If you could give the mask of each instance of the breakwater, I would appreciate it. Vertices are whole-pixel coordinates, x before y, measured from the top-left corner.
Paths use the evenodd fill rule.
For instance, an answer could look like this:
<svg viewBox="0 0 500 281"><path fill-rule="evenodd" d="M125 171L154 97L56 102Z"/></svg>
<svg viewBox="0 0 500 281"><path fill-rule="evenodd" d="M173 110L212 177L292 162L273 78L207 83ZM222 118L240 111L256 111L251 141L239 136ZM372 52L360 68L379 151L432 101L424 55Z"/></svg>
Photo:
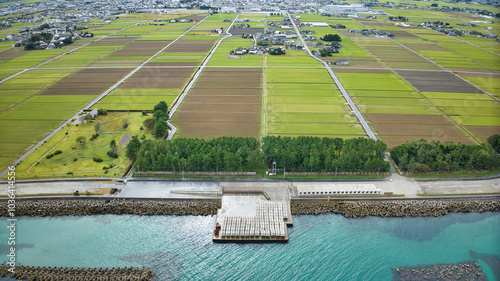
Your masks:
<svg viewBox="0 0 500 281"><path fill-rule="evenodd" d="M482 281L486 281L488 280L482 269L481 269L479 264L472 261L466 261L455 264L443 264L413 266L411 267L407 266L400 268L393 268L393 281L408 281L431 280L459 280Z"/></svg>
<svg viewBox="0 0 500 281"><path fill-rule="evenodd" d="M0 266L0 276L4 277L8 276L20 280L99 280L122 280L143 281L150 280L156 276L151 268L138 268L134 267L116 268L84 268L62 267L46 267L17 265L14 273L9 272L9 267L5 265Z"/></svg>
<svg viewBox="0 0 500 281"><path fill-rule="evenodd" d="M291 201L291 211L293 215L313 215L329 213L341 214L349 218L373 216L386 217L401 217L410 216L414 217L423 216L441 216L446 215L451 212L475 212L500 211L500 199L494 198L492 199L437 199L415 200L363 200L355 201L339 200L323 202L303 202Z"/></svg>
<svg viewBox="0 0 500 281"><path fill-rule="evenodd" d="M178 201L126 199L99 200L97 199L68 199L46 200L38 199L36 200L20 200L16 201L16 216L51 216L72 215L77 216L107 214L123 214L146 215L192 215L199 216L215 215L220 207L220 203L203 201L189 200ZM8 213L7 210L7 201L0 201L0 217L6 217Z"/></svg>

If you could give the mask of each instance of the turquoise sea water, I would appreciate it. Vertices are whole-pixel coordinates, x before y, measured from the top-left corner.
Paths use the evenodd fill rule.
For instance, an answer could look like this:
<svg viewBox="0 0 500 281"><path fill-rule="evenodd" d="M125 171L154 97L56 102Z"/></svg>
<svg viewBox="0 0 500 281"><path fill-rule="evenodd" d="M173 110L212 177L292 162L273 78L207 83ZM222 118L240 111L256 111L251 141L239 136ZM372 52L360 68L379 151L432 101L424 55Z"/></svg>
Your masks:
<svg viewBox="0 0 500 281"><path fill-rule="evenodd" d="M79 267L151 266L161 280L392 280L391 268L409 265L444 263L454 263L471 259L469 251L500 256L500 213L484 213L452 214L443 217L415 218L381 218L347 219L340 215L294 216L294 226L289 228L290 242L285 244L214 244L211 239L215 217L107 215L79 217L34 218L22 217L17 223L16 237L18 262L27 265ZM0 236L1 260L7 260L7 222L2 218ZM484 261L478 260L490 280L495 280L489 267Z"/></svg>

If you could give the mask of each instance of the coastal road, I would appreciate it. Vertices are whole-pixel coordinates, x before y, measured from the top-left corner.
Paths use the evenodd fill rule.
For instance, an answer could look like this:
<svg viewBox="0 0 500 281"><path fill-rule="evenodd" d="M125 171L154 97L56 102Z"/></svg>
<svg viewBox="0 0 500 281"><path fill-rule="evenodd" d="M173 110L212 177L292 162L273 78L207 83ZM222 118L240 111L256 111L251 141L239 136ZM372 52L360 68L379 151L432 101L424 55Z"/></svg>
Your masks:
<svg viewBox="0 0 500 281"><path fill-rule="evenodd" d="M93 182L88 181L68 182L46 182L16 183L16 195L52 194L71 193L77 190L83 195L86 191L94 191L105 188L123 188L120 194L111 197L148 198L211 198L216 197L216 193L220 191L220 184L227 185L244 185L259 186L265 183L261 181L220 181L205 181L201 179L196 181L168 180L147 180L138 179L129 181L126 185L116 184L111 181ZM392 199L431 198L435 197L420 196L416 194L427 194L437 196L436 198L453 198L449 196L457 196L457 198L464 198L494 194L490 196L500 196L500 179L461 181L446 181L420 182L397 175L382 180L348 181L353 184L373 184L383 192L390 192L405 196L399 197L388 197ZM265 186L274 185L279 188L285 185L299 185L303 182L286 180L266 180ZM347 182L319 182L309 181L306 185L343 184ZM5 185L0 185L0 195L7 195L8 190ZM374 199L387 199L387 197L377 197Z"/></svg>
<svg viewBox="0 0 500 281"><path fill-rule="evenodd" d="M305 49L310 56L322 63L327 70L330 75L346 100L365 131L370 139L374 140L378 140L375 134L368 124L368 123L364 118L342 84L330 67L326 62L314 56L305 42L302 35L299 30L295 22L289 13L287 14L291 21L297 34L299 37Z"/></svg>

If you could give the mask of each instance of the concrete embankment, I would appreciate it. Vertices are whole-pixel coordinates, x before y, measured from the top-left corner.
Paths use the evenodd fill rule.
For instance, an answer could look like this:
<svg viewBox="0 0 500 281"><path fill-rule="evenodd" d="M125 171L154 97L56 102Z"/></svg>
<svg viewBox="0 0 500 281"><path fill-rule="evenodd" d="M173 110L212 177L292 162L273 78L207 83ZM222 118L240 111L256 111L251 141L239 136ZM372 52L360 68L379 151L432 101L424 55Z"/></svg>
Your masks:
<svg viewBox="0 0 500 281"><path fill-rule="evenodd" d="M0 267L0 276L4 277L8 276L20 280L133 280L142 281L154 279L155 275L151 269L147 268L135 268L131 267L121 268L79 268L57 267L47 267L16 265L14 273L9 272L9 267L5 264Z"/></svg>
<svg viewBox="0 0 500 281"><path fill-rule="evenodd" d="M220 207L220 201L196 200L155 200L123 199L104 200L100 199L35 199L33 200L16 200L16 216L51 216L72 215L77 216L88 215L111 214L159 215L215 215ZM4 217L8 215L7 201L0 201L0 216Z"/></svg>
<svg viewBox="0 0 500 281"><path fill-rule="evenodd" d="M451 212L475 212L500 211L500 198L492 198L490 199L438 199L416 200L359 200L353 201L343 200L339 200L323 202L316 201L312 202L303 202L291 201L291 211L293 215L312 215L328 213L342 214L346 217L351 218L371 216L389 217L422 216L440 216L445 215Z"/></svg>

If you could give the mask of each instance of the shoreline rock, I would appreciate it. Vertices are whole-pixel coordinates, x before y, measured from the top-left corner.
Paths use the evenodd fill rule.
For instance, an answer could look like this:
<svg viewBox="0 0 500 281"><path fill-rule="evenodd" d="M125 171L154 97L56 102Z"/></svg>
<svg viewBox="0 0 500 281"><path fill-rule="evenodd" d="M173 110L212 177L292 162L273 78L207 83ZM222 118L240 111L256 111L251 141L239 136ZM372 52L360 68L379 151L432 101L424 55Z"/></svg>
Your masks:
<svg viewBox="0 0 500 281"><path fill-rule="evenodd" d="M473 261L464 261L454 264L432 264L428 265L406 266L398 268L392 268L393 276L393 281L408 281L431 280L459 280L482 281L487 281L488 279L479 265Z"/></svg>
<svg viewBox="0 0 500 281"><path fill-rule="evenodd" d="M0 266L0 276L4 277L8 276L20 280L131 280L144 281L154 279L155 275L152 269L148 268L125 267L123 268L88 268L48 267L16 265L14 273L9 272L9 268L5 263Z"/></svg>
<svg viewBox="0 0 500 281"><path fill-rule="evenodd" d="M143 200L123 200L118 199L108 200L99 200L95 199L81 200L68 199L60 200L20 200L16 201L16 208L15 212L16 216L57 216L70 215L77 216L107 214L123 214L146 215L191 215L200 216L215 215L220 207L220 203L197 201L193 200L177 201ZM4 217L8 216L7 201L2 201L0 204L0 217Z"/></svg>
<svg viewBox="0 0 500 281"><path fill-rule="evenodd" d="M386 217L427 216L441 216L446 215L451 212L475 212L500 211L500 199L495 198L491 199L439 199L417 200L394 200L350 201L344 200L320 202L291 202L291 211L293 215L313 215L329 213L341 214L348 218L354 218L372 216Z"/></svg>

